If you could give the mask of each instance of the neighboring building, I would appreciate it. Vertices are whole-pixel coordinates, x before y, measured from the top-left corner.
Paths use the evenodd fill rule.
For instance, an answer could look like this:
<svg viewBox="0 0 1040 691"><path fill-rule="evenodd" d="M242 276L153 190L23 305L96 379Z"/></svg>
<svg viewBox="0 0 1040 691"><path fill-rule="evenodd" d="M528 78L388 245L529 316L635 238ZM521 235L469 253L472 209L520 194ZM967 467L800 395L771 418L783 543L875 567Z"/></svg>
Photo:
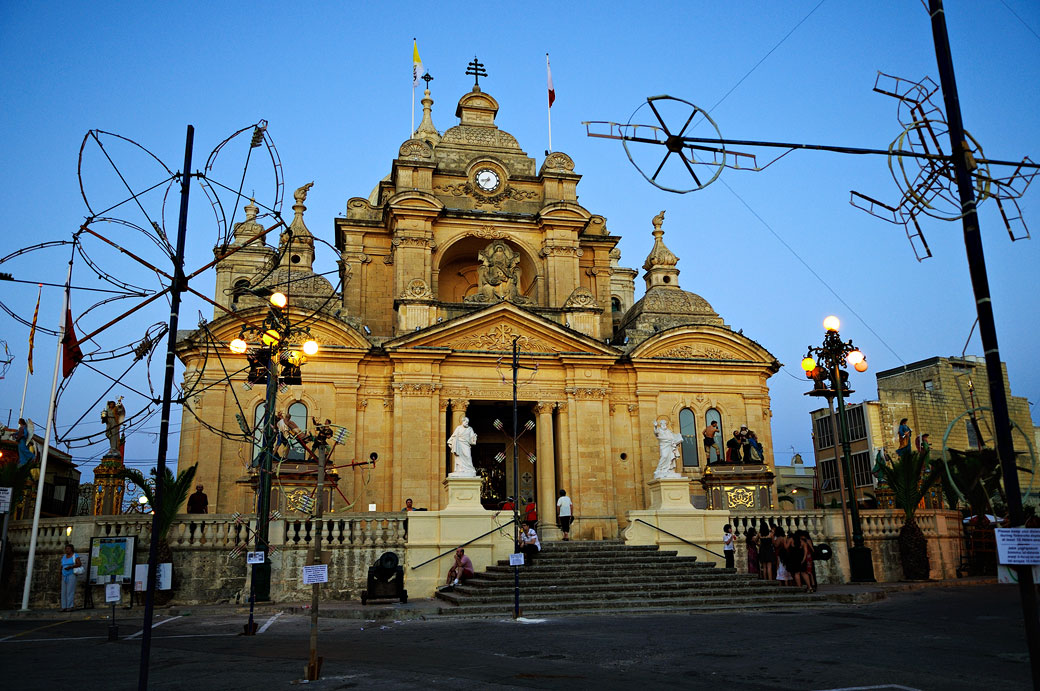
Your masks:
<svg viewBox="0 0 1040 691"><path fill-rule="evenodd" d="M960 450L995 446L986 364L982 357L935 357L877 373L878 394L881 405L885 448L891 453L898 447L896 430L901 419L906 417L915 437L927 433L931 444L937 450L942 448L944 435L949 427L948 447ZM1008 398L1009 413L1014 427L1012 437L1017 450L1024 451L1035 436L1028 399L1012 395L1006 367L1002 362L1002 375ZM978 430L972 423L969 410L982 407L988 410L977 412Z"/></svg>
<svg viewBox="0 0 1040 691"><path fill-rule="evenodd" d="M774 469L775 474L776 492L778 499L778 508L783 509L808 510L817 508L817 468L812 466L806 466L800 454L795 453L790 466L777 465Z"/></svg>
<svg viewBox="0 0 1040 691"><path fill-rule="evenodd" d="M883 446L881 406L878 401L867 401L859 403L845 403L850 445L851 467L857 499L860 504L871 505L876 501L876 479L872 472L877 451ZM827 407L810 412L812 422L814 451L820 492L824 507L840 502L839 464L841 460L842 448L836 437L838 428L837 417L837 405L833 417Z"/></svg>
<svg viewBox="0 0 1040 691"><path fill-rule="evenodd" d="M76 515L78 511L79 484L81 475L70 455L52 447L49 451L44 484L41 517L62 517ZM35 500L39 476L38 470L33 470L32 482L18 506L13 508L12 519L32 518L35 510ZM17 443L12 436L18 430L0 426L0 464L18 463ZM38 456L43 447L44 439L38 434L33 437Z"/></svg>
<svg viewBox="0 0 1040 691"><path fill-rule="evenodd" d="M608 231L606 219L577 204L579 176L569 155L554 151L538 166L496 122L497 100L476 87L457 102L459 124L441 133L434 128L429 90L423 99L424 116L412 139L406 140L369 197L348 199L345 216L334 221L343 292L313 270L314 240L303 219L308 185L297 190L293 221L276 246L252 245L217 263L216 300L234 315L218 309L207 329L180 333L176 352L185 365L185 379L203 389L186 404L180 440L180 468L196 461L214 512L252 511L256 471L249 467L256 451L249 440L214 433L209 427L232 432L238 403L250 424L262 417L263 386L245 392L238 373L234 393L224 377L245 367L244 357L230 355L223 346L240 333L242 316L256 323L268 308L242 288L281 287L292 307L314 313L308 324L323 350L302 368L303 384L285 387L276 404L304 428L314 416L347 427L353 434L334 451L333 464L380 455L376 468L342 471L338 490L361 509L397 510L410 497L417 506L438 510L445 504L442 483L452 464L445 440L465 415L478 435L473 461L485 480L482 499L490 507L509 495L536 496L543 516L552 516L558 489L566 489L580 508L580 532L614 535L629 509L644 509L659 450L652 423L663 418L684 437L679 469L692 480L702 479L706 466L699 430L718 418L725 435L744 424L755 430L766 451L755 481L773 483L768 380L780 365L764 347L730 328L702 297L679 287L678 257L663 244L663 211L653 219L654 245L643 265L646 295L635 301L635 270L618 266L620 237ZM514 488L510 432L512 389L509 354L515 341L524 370L519 377L519 424L536 423L521 439L520 486ZM768 509L768 491L743 486L736 475L725 486L752 509ZM231 244L239 247L262 230L251 202ZM694 501L705 505L704 488L693 482ZM295 508L284 496L274 501L283 512Z"/></svg>

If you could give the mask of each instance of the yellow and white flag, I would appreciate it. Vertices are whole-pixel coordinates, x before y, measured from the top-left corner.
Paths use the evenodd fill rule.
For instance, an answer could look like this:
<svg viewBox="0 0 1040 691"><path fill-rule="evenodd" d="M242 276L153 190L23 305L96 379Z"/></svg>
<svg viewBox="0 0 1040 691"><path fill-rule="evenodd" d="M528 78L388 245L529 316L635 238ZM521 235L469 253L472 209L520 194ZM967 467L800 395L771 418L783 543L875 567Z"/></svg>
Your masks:
<svg viewBox="0 0 1040 691"><path fill-rule="evenodd" d="M413 39L413 88L418 86L421 78L424 73L423 65L417 48L417 44L415 39Z"/></svg>
<svg viewBox="0 0 1040 691"><path fill-rule="evenodd" d="M42 295L42 283L39 289L38 297L29 335L28 356L28 368L29 374L33 374L33 357L34 341L36 330L40 304L40 299Z"/></svg>

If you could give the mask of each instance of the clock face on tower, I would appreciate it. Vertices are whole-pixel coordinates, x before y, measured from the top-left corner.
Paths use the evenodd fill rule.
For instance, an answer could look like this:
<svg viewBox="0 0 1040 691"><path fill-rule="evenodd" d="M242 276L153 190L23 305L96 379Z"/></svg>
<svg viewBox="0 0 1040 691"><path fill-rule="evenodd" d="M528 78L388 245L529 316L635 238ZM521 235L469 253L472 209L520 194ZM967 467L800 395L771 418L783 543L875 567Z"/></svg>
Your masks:
<svg viewBox="0 0 1040 691"><path fill-rule="evenodd" d="M478 188L485 192L493 192L500 186L500 176L493 170L485 167L477 172L474 179Z"/></svg>

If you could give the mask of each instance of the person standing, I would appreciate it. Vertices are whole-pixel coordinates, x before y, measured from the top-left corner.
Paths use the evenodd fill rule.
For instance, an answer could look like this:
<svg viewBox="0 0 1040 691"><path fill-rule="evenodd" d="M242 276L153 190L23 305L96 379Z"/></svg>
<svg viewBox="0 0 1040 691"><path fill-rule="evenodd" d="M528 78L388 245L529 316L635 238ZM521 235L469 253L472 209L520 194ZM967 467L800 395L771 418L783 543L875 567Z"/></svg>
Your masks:
<svg viewBox="0 0 1040 691"><path fill-rule="evenodd" d="M760 526L759 547L759 551L758 555L760 570L763 580L772 581L774 577L775 564L776 556L773 542L775 526L768 525L763 521Z"/></svg>
<svg viewBox="0 0 1040 691"><path fill-rule="evenodd" d="M60 599L61 611L66 612L72 611L74 607L76 580L76 574L75 569L81 568L82 566L79 556L75 552L72 543L66 543L61 561L61 575L62 577Z"/></svg>
<svg viewBox="0 0 1040 691"><path fill-rule="evenodd" d="M201 483L196 486L196 491L188 498L186 510L187 514L204 514L208 513L208 496L203 492L204 486Z"/></svg>
<svg viewBox="0 0 1040 691"><path fill-rule="evenodd" d="M563 540L568 542L570 528L573 518L574 506L572 501L567 495L566 490L560 489L556 507L557 517L557 522L563 534Z"/></svg>
<svg viewBox="0 0 1040 691"><path fill-rule="evenodd" d="M537 524L538 517L537 514L537 507L533 497L527 501L524 510L524 519L533 529Z"/></svg>
<svg viewBox="0 0 1040 691"><path fill-rule="evenodd" d="M727 441L727 456L726 461L730 463L739 464L741 463L741 455L742 439L739 431L734 430L731 439Z"/></svg>
<svg viewBox="0 0 1040 691"><path fill-rule="evenodd" d="M726 568L731 569L735 568L735 560L734 541L735 537L732 532L732 528L731 524L726 524L724 527L724 537L723 535L724 551Z"/></svg>
<svg viewBox="0 0 1040 691"><path fill-rule="evenodd" d="M759 562L759 548L760 540L757 531L754 527L749 527L746 532L747 568L749 574L759 575L760 571Z"/></svg>
<svg viewBox="0 0 1040 691"><path fill-rule="evenodd" d="M720 452L716 443L716 436L719 430L719 425L718 421L712 421L702 432L703 441L702 441L707 464L712 464L712 452L714 451L716 461L719 460Z"/></svg>
<svg viewBox="0 0 1040 691"><path fill-rule="evenodd" d="M908 419L903 417L900 421L897 432L898 440L898 445L897 454L901 457L905 456L910 449L910 441L912 433L911 428L907 425Z"/></svg>

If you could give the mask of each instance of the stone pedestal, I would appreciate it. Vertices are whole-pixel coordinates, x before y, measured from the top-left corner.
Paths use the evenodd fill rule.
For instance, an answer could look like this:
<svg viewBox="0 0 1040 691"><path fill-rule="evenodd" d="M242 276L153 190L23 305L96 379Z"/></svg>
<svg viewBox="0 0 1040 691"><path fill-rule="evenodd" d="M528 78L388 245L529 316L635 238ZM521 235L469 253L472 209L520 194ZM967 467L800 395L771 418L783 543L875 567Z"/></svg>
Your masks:
<svg viewBox="0 0 1040 691"><path fill-rule="evenodd" d="M651 497L650 506L650 511L689 510L693 509L690 497L690 491L691 481L685 477L669 478L653 479L648 482Z"/></svg>
<svg viewBox="0 0 1040 691"><path fill-rule="evenodd" d="M447 491L447 500L445 504L445 511L483 511L480 492L483 481L482 477L455 477L450 475L443 481L443 485Z"/></svg>

